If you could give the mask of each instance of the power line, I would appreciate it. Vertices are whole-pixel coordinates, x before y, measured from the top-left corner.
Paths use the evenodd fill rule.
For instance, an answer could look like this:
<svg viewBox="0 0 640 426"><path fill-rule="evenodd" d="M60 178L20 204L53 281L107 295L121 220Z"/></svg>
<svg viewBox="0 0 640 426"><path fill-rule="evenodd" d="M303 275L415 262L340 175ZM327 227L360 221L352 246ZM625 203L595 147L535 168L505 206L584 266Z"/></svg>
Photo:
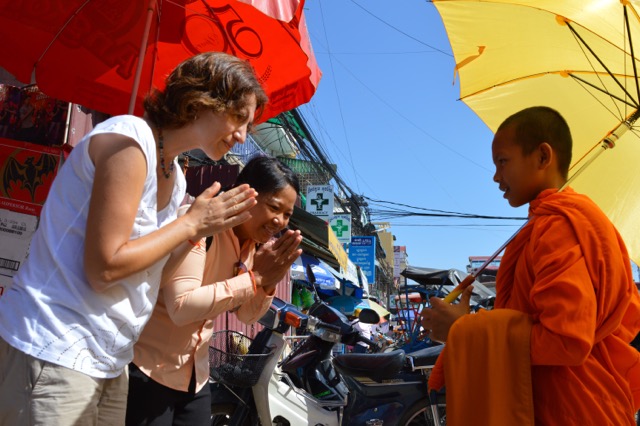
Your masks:
<svg viewBox="0 0 640 426"><path fill-rule="evenodd" d="M450 53L442 50L420 40L412 36L389 23L371 12L353 0L351 0L353 4L359 7L367 13L373 17L394 30L399 33L419 43L447 56L452 57L454 56Z"/></svg>
<svg viewBox="0 0 640 426"><path fill-rule="evenodd" d="M331 70L334 78L332 79L336 96L338 103L338 108L340 115L342 125L342 129L344 134L350 162L355 176L355 169L352 156L350 143L343 112L342 104L340 96L337 86L336 72L334 72L332 56L330 50L330 45L327 37L326 28L324 24L324 15L322 6L322 2L319 2L321 15L325 38L327 45L327 51L329 55ZM356 185L358 184L356 174Z"/></svg>
<svg viewBox="0 0 640 426"><path fill-rule="evenodd" d="M458 212L442 210L413 206L407 204L381 200L378 200L363 196L363 198L371 202L385 205L389 205L392 207L384 207L388 210L370 208L371 214L386 215L396 217L420 216L431 217L467 218L497 220L526 220L526 217L497 216ZM406 208L419 211L414 211L398 208L400 207L406 207Z"/></svg>
<svg viewBox="0 0 640 426"><path fill-rule="evenodd" d="M482 224L478 223L472 224L409 224L393 223L392 226L395 227L456 227L460 228L467 227L478 227L482 228L487 227L509 227L520 226L516 224Z"/></svg>

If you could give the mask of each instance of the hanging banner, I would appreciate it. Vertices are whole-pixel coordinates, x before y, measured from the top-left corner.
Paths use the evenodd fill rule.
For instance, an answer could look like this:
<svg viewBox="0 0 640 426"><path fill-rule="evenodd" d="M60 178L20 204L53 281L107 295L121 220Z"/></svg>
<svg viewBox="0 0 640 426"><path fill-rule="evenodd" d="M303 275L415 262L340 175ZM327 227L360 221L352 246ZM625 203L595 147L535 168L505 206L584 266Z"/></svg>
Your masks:
<svg viewBox="0 0 640 426"><path fill-rule="evenodd" d="M305 253L304 253L296 259L291 267L291 279L296 280L301 280L318 285L321 289L334 290L338 288L337 280L332 268L319 259ZM313 278L308 275L309 272L307 268L309 268L313 274Z"/></svg>
<svg viewBox="0 0 640 426"><path fill-rule="evenodd" d="M31 239L37 227L39 216L43 205L61 162L62 154L62 148L34 144L26 142L0 138L0 172L2 176L0 188L0 297L9 287L13 277L27 257Z"/></svg>
<svg viewBox="0 0 640 426"><path fill-rule="evenodd" d="M0 171L2 177L0 189L0 207L17 212L39 216L43 205L59 167L63 149L59 147L51 147L24 142L0 138Z"/></svg>
<svg viewBox="0 0 640 426"><path fill-rule="evenodd" d="M355 264L359 266L367 279L368 283L375 283L375 250L376 246L375 237L371 236L352 236L349 251L349 257Z"/></svg>
<svg viewBox="0 0 640 426"><path fill-rule="evenodd" d="M353 285L359 286L362 281L364 276L358 266L350 259L348 259L347 269L344 274L344 277L348 280L355 284Z"/></svg>
<svg viewBox="0 0 640 426"><path fill-rule="evenodd" d="M394 263L393 278L403 278L400 273L406 268L406 258L407 260L406 246L393 246L394 254Z"/></svg>
<svg viewBox="0 0 640 426"><path fill-rule="evenodd" d="M306 202L306 211L316 216L327 218L333 215L334 201L333 189L331 185L307 185Z"/></svg>
<svg viewBox="0 0 640 426"><path fill-rule="evenodd" d="M327 226L328 242L328 249L334 256L338 262L343 273L347 270L348 266L348 256L342 245L338 240L336 236L331 227Z"/></svg>
<svg viewBox="0 0 640 426"><path fill-rule="evenodd" d="M0 137L27 142L50 146L60 146L64 144L65 127L70 103L48 97L36 87L32 85L20 88L0 83Z"/></svg>
<svg viewBox="0 0 640 426"><path fill-rule="evenodd" d="M31 239L36 229L38 221L38 217L28 214L20 213L0 208L0 298L10 286L13 277L17 272L27 256Z"/></svg>
<svg viewBox="0 0 640 426"><path fill-rule="evenodd" d="M330 226L336 236L338 240L342 245L351 243L351 214L337 214L333 215L330 221Z"/></svg>

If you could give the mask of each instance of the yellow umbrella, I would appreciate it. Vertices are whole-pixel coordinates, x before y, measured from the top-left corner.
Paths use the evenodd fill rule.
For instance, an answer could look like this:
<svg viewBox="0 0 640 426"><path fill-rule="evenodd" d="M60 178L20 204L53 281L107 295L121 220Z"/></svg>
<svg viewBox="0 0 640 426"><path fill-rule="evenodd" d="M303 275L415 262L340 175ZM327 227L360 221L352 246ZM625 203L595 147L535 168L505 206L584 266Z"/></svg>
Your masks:
<svg viewBox="0 0 640 426"><path fill-rule="evenodd" d="M364 299L357 305L354 313L356 316L359 315L360 311L365 308L369 308L377 312L380 317L380 323L386 322L386 321L390 315L389 311L381 305L374 301L369 299Z"/></svg>
<svg viewBox="0 0 640 426"><path fill-rule="evenodd" d="M441 16L449 38L456 63L455 73L459 75L461 99L495 132L500 123L511 114L530 106L542 105L557 109L568 121L574 138L574 148L570 185L578 191L589 195L609 217L623 236L633 260L640 265L640 235L637 219L640 215L640 173L635 172L640 162L640 139L635 120L639 117L640 95L637 72L640 67L640 20L637 1L619 0L542 0L510 1L432 0ZM615 143L615 148L604 142L605 138Z"/></svg>

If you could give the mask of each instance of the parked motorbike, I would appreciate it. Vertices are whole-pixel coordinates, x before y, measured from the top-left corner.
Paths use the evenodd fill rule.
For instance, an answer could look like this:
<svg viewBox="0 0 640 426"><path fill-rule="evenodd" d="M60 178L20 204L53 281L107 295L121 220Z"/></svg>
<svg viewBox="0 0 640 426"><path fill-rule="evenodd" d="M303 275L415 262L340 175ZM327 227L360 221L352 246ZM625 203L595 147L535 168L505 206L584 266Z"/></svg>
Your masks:
<svg viewBox="0 0 640 426"><path fill-rule="evenodd" d="M271 425L284 426L315 425L334 426L345 425L372 426L395 425L445 425L444 395L428 395L427 388L428 375L441 349L439 345L408 354L401 350L384 353L351 353L332 356L332 347L338 343L353 345L361 341L375 347L375 343L359 334L343 314L318 299L305 315L294 306L276 298L260 322L264 327L253 340L228 332L215 333L221 337L211 349L212 425ZM302 340L283 356L288 347L284 334L292 328L304 336ZM363 322L378 323L379 317L375 311L364 308L359 317Z"/></svg>
<svg viewBox="0 0 640 426"><path fill-rule="evenodd" d="M395 341L390 337L383 333L378 331L377 331L372 334L372 339L378 347L380 352L385 352L394 345Z"/></svg>

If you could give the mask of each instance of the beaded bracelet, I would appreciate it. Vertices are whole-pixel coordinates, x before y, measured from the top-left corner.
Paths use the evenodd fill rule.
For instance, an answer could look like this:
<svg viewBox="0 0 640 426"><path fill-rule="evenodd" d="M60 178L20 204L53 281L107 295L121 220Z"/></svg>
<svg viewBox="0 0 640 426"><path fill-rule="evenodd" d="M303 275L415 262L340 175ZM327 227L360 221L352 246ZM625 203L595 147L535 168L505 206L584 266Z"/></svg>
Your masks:
<svg viewBox="0 0 640 426"><path fill-rule="evenodd" d="M254 294L257 294L257 287L255 277L252 270L250 269L248 269L248 272L250 276L251 280L253 286Z"/></svg>

